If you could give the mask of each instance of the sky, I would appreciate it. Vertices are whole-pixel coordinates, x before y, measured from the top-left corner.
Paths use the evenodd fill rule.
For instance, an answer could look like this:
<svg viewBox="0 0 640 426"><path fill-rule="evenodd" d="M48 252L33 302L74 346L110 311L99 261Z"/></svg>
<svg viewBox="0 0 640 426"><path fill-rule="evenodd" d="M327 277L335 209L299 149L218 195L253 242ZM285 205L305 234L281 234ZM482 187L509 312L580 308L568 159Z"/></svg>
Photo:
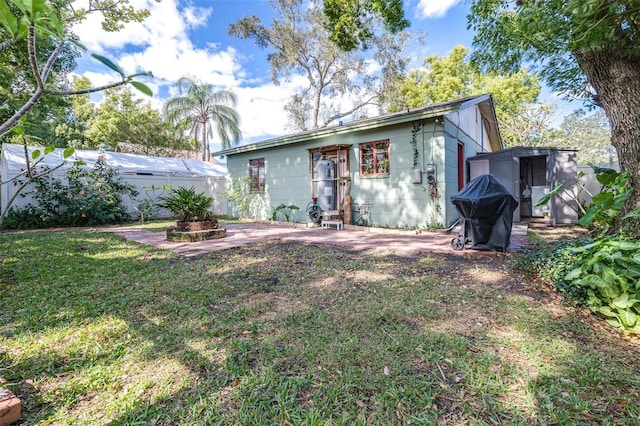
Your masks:
<svg viewBox="0 0 640 426"><path fill-rule="evenodd" d="M237 110L241 118L242 144L256 142L291 133L287 128L287 119L283 107L291 95L304 86L305 77L295 77L276 86L270 80L270 69L266 58L269 51L258 47L251 41L230 37L227 32L229 25L246 16L257 15L265 24L271 22L274 16L267 0L148 0L130 0L134 8L147 8L151 15L141 23L130 23L117 33L104 33L100 26L101 18L92 15L73 29L90 53L96 53L107 57L122 67L127 74L150 70L154 76L139 80L150 86L154 94L151 98L141 95L157 109L161 109L163 102L176 94L176 82L180 77L191 76L221 89L232 90L238 97ZM413 66L419 66L427 55L447 56L456 45L471 47L473 34L467 28L468 5L462 0L405 0L405 15L411 22L410 31L426 31L424 44L412 48ZM86 55L80 59L76 73L88 77L94 85L106 84L119 79L109 69ZM212 153L220 147L213 144ZM87 0L77 0L75 4L81 4Z"/></svg>

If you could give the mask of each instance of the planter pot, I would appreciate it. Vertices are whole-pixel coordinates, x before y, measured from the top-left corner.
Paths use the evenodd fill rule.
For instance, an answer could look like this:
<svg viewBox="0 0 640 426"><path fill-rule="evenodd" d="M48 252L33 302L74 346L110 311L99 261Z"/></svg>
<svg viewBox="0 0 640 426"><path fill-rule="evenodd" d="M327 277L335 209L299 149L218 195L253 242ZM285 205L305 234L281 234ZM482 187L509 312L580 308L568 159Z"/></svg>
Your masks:
<svg viewBox="0 0 640 426"><path fill-rule="evenodd" d="M209 230L218 228L218 219L210 219L212 220L194 221L176 221L176 228L178 231L187 232Z"/></svg>

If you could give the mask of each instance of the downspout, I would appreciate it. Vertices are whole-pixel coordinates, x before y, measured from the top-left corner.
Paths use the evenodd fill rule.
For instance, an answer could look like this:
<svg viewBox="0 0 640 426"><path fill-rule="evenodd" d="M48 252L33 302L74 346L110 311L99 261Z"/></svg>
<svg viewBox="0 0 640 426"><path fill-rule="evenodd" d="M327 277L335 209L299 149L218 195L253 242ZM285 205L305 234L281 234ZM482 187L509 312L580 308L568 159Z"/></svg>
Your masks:
<svg viewBox="0 0 640 426"><path fill-rule="evenodd" d="M422 164L421 171L424 172L425 170L425 160L426 156L425 151L425 141L424 124L424 120L422 120L421 123L422 146L422 160L421 158Z"/></svg>

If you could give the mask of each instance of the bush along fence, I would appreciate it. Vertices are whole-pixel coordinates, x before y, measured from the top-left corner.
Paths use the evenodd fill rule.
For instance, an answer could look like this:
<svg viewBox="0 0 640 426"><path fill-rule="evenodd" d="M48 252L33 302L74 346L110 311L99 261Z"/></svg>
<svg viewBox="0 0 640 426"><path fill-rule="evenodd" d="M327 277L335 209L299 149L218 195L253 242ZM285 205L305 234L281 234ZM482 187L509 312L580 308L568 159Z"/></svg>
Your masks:
<svg viewBox="0 0 640 426"><path fill-rule="evenodd" d="M0 225L3 229L18 229L41 228L55 226L79 226L121 223L130 219L129 215L122 203L123 196L128 195L134 197L138 195L135 187L125 182L118 170L107 165L103 157L100 157L91 169L77 165L67 170L64 178L56 178L50 174L47 166L39 166L28 176L19 177L9 184L21 186L25 179L31 179L19 195L21 197L30 197L31 202L22 208L11 207Z"/></svg>

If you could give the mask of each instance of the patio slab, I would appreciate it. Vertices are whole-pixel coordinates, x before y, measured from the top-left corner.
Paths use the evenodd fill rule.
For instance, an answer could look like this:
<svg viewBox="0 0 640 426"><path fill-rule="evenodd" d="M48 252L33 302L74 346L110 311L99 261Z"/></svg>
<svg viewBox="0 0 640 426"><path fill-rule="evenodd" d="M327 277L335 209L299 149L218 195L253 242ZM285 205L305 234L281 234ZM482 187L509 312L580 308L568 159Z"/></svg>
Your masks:
<svg viewBox="0 0 640 426"><path fill-rule="evenodd" d="M457 231L445 232L409 231L360 227L346 225L342 230L308 227L304 224L275 224L263 222L252 222L248 223L235 223L226 225L227 232L225 237L220 239L192 242L175 242L167 241L165 232L155 232L133 227L123 226L107 228L108 230L126 239L153 246L162 249L171 250L186 257L198 256L208 252L228 249L266 240L298 241L310 244L327 244L339 246L369 254L390 254L407 255L420 252L436 252L452 254L487 253L495 253L486 251L468 250L456 251L451 248L451 239L457 236ZM512 252L521 250L527 244L526 235L526 225L514 224L511 237L511 243L507 251Z"/></svg>

